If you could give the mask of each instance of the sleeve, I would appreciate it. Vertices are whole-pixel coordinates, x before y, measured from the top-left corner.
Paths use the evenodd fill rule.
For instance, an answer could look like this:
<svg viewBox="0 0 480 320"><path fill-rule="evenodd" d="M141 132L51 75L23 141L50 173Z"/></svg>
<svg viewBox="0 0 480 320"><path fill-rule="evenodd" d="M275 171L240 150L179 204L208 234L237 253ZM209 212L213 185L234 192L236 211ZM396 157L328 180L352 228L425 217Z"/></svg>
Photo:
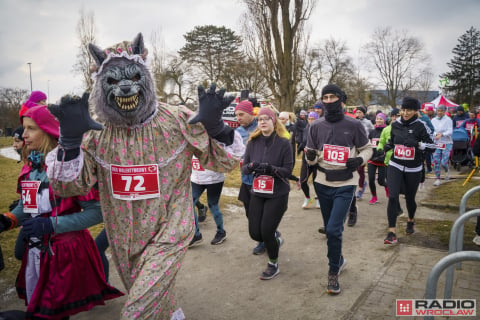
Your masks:
<svg viewBox="0 0 480 320"><path fill-rule="evenodd" d="M282 148L282 166L273 166L275 172L278 177L287 179L291 174L293 169L293 161L292 150L290 146L288 141L284 141Z"/></svg>
<svg viewBox="0 0 480 320"><path fill-rule="evenodd" d="M79 204L83 210L79 212L74 213L62 216L50 217L56 233L63 233L72 231L76 231L85 229L102 222L103 218L99 201L91 200L93 201L79 201Z"/></svg>
<svg viewBox="0 0 480 320"><path fill-rule="evenodd" d="M320 148L318 147L317 143L316 134L318 130L316 130L315 123L312 127L311 125L309 132L308 130L306 148L309 149L315 150L317 151L317 155L315 159L311 161L307 159L306 160L308 164L308 165L312 166L317 164L321 159L319 155Z"/></svg>
<svg viewBox="0 0 480 320"><path fill-rule="evenodd" d="M253 148L253 143L248 143L246 149L244 156L243 165L241 169L243 174L246 175L251 174L250 169L249 171L248 166L251 161L250 155L251 151L252 146Z"/></svg>

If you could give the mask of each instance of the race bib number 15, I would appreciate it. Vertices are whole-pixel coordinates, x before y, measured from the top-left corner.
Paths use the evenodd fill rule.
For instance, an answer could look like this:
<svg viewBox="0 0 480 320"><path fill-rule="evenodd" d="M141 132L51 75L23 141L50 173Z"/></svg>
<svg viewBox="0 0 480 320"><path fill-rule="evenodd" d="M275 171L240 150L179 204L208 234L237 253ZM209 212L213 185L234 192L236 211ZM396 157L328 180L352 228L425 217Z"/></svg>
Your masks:
<svg viewBox="0 0 480 320"><path fill-rule="evenodd" d="M158 166L155 164L150 164L148 165L126 166L111 165L111 173L112 193L114 198L124 200L135 200L155 198L160 196L158 172Z"/></svg>

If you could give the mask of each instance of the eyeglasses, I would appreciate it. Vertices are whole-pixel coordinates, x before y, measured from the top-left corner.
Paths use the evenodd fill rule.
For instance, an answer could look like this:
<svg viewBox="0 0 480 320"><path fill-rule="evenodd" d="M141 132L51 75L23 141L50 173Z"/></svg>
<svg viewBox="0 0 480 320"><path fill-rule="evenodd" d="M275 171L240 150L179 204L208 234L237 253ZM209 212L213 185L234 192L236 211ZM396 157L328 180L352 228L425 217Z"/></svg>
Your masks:
<svg viewBox="0 0 480 320"><path fill-rule="evenodd" d="M259 117L258 120L258 122L267 122L272 119L269 117Z"/></svg>

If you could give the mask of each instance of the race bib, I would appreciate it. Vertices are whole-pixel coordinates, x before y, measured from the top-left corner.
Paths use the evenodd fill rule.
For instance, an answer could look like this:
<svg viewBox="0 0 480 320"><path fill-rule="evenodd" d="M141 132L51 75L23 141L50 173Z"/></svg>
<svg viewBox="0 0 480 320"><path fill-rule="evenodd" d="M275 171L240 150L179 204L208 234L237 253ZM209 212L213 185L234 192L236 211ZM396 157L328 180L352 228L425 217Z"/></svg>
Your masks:
<svg viewBox="0 0 480 320"><path fill-rule="evenodd" d="M465 127L467 131L472 131L474 129L475 125L475 123L466 123Z"/></svg>
<svg viewBox="0 0 480 320"><path fill-rule="evenodd" d="M372 139L371 140L371 145L373 148L377 148L379 142L379 138L374 138Z"/></svg>
<svg viewBox="0 0 480 320"><path fill-rule="evenodd" d="M22 195L21 193L23 208L24 213L38 213L38 209L37 198L38 192L41 182L39 181L21 181L21 185Z"/></svg>
<svg viewBox="0 0 480 320"><path fill-rule="evenodd" d="M338 146L334 145L325 144L323 148L323 161L329 164L334 165L341 166L345 166L346 162L349 157L350 149L349 147Z"/></svg>
<svg viewBox="0 0 480 320"><path fill-rule="evenodd" d="M205 171L205 170L201 165L199 159L195 158L192 158L192 166L193 170L200 171Z"/></svg>
<svg viewBox="0 0 480 320"><path fill-rule="evenodd" d="M261 193L269 194L273 194L274 180L273 176L261 175L254 178L253 185L252 187L254 192Z"/></svg>
<svg viewBox="0 0 480 320"><path fill-rule="evenodd" d="M460 121L456 121L456 128L459 128L465 120L458 120Z"/></svg>
<svg viewBox="0 0 480 320"><path fill-rule="evenodd" d="M394 156L396 159L403 160L414 160L415 156L415 147L407 147L403 145L395 145L394 152Z"/></svg>
<svg viewBox="0 0 480 320"><path fill-rule="evenodd" d="M137 200L155 198L160 196L159 180L158 175L158 166L155 164L150 164L148 165L125 166L111 165L111 171L110 169L112 192L114 198L122 200Z"/></svg>
<svg viewBox="0 0 480 320"><path fill-rule="evenodd" d="M436 149L444 150L446 146L446 144L442 143L437 143L436 145Z"/></svg>

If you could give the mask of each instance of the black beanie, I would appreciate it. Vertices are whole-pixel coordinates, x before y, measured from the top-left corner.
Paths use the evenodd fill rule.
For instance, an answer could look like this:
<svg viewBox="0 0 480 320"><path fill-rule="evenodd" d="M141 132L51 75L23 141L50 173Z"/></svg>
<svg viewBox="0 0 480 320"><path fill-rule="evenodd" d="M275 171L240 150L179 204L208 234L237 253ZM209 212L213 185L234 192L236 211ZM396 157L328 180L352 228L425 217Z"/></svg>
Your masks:
<svg viewBox="0 0 480 320"><path fill-rule="evenodd" d="M24 141L23 137L22 137L24 129L23 126L20 126L18 127L13 131L12 136L15 138L17 138L23 141Z"/></svg>
<svg viewBox="0 0 480 320"><path fill-rule="evenodd" d="M416 99L408 96L404 98L402 102L402 109L416 110L414 111L416 111L420 109L420 102Z"/></svg>
<svg viewBox="0 0 480 320"><path fill-rule="evenodd" d="M347 99L347 96L344 91L341 90L337 85L333 84L329 84L324 87L323 87L321 95L322 95L322 97L326 94L331 93L335 94L343 103L345 103Z"/></svg>
<svg viewBox="0 0 480 320"><path fill-rule="evenodd" d="M359 106L355 108L357 109L355 110L358 110L362 112L364 114L368 113L367 112L367 108L364 106Z"/></svg>

